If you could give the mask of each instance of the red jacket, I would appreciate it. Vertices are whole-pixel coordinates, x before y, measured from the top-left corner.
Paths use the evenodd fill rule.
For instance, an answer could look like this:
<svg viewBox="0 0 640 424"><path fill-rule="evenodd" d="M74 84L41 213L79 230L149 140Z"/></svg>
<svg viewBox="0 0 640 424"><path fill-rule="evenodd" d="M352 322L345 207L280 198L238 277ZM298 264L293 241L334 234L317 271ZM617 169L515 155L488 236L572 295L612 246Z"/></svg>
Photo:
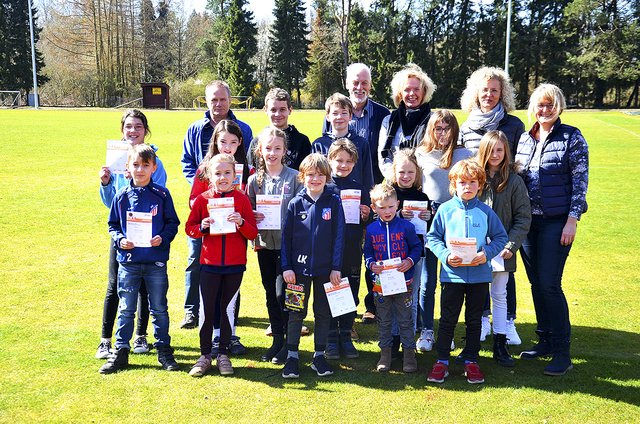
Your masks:
<svg viewBox="0 0 640 424"><path fill-rule="evenodd" d="M226 193L219 193L211 189L196 197L191 212L185 226L185 231L191 238L203 238L200 260L200 264L216 266L245 265L247 261L247 240L256 239L258 232L256 223L249 199L245 194L235 189ZM213 198L228 197L233 195L234 201L234 210L240 213L245 222L242 226L236 228L236 232L222 235L211 235L207 233L202 233L200 228L202 220L209 216L208 199Z"/></svg>

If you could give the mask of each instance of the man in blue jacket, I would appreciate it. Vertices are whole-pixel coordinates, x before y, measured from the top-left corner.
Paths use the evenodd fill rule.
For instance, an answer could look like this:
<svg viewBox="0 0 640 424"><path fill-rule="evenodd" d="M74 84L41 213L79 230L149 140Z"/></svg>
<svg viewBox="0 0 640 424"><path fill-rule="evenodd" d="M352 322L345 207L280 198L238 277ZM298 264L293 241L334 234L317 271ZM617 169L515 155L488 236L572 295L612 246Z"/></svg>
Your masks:
<svg viewBox="0 0 640 424"><path fill-rule="evenodd" d="M183 172L189 184L193 184L193 180L197 169L206 154L216 125L224 119L232 120L240 126L243 137L243 144L246 150L253 137L251 129L247 124L237 119L230 109L231 93L227 83L217 80L208 84L205 90L205 96L208 109L205 113L203 118L191 124L184 138L183 151L181 160ZM181 328L194 328L198 327L199 303L199 259L201 247L201 239L195 239L188 237L189 248L188 263L185 273L185 319L181 324Z"/></svg>

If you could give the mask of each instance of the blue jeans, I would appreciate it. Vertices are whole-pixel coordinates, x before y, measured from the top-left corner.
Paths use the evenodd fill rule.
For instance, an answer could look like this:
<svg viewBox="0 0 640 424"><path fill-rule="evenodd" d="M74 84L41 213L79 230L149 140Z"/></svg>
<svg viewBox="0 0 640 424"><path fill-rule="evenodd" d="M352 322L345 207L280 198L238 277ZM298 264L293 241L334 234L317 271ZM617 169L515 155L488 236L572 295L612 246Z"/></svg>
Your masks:
<svg viewBox="0 0 640 424"><path fill-rule="evenodd" d="M435 294L437 282L437 274L438 260L436 256L432 253L430 249L426 249L424 261L423 274L421 279L419 303L420 309L421 329L434 330L434 316Z"/></svg>
<svg viewBox="0 0 640 424"><path fill-rule="evenodd" d="M411 301L411 314L413 329L414 333L419 328L418 317L418 308L419 288L421 285L421 279L424 273L424 263L423 258L421 258L414 266L414 273L411 285L412 292ZM391 325L392 331L392 335L395 336L401 335L401 330L397 319L395 315L392 315L392 320ZM376 307L376 309L379 305L379 302Z"/></svg>
<svg viewBox="0 0 640 424"><path fill-rule="evenodd" d="M564 268L571 246L562 246L560 242L561 236L567 217L544 218L538 215L533 215L530 230L525 241L523 242L521 252L523 261L531 287L532 294L536 315L538 331L550 333L553 340L569 343L571 329L568 306L562 287L562 276Z"/></svg>
<svg viewBox="0 0 640 424"><path fill-rule="evenodd" d="M168 333L169 321L167 302L168 279L166 263L157 262L155 263L120 263L118 274L118 294L120 302L116 334L116 348L130 348L130 341L132 336L139 289L144 279L148 293L149 305L156 342L154 346L170 346L170 337Z"/></svg>
<svg viewBox="0 0 640 424"><path fill-rule="evenodd" d="M197 316L199 315L200 297L199 289L200 273L200 258L202 243L202 239L188 237L188 262L187 267L185 270L185 303L184 305L185 313L191 313Z"/></svg>

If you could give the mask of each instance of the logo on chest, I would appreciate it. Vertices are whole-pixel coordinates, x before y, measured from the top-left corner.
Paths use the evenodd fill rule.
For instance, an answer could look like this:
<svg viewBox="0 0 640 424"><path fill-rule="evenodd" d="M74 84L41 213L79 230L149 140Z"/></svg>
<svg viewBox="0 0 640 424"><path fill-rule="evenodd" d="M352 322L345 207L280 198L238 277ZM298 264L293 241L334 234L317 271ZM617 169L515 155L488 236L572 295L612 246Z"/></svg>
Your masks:
<svg viewBox="0 0 640 424"><path fill-rule="evenodd" d="M323 208L322 215L322 219L327 221L331 219L331 208Z"/></svg>

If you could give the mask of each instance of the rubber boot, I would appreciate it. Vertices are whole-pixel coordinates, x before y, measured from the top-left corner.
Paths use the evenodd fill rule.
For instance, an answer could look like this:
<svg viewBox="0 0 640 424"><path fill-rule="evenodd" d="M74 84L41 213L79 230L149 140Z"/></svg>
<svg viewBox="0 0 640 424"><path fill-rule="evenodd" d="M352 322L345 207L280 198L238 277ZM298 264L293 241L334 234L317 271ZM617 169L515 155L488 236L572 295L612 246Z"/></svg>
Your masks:
<svg viewBox="0 0 640 424"><path fill-rule="evenodd" d="M284 334L272 334L273 337L272 344L268 350L261 356L261 360L267 362L271 361L284 346Z"/></svg>
<svg viewBox="0 0 640 424"><path fill-rule="evenodd" d="M180 369L180 365L176 362L173 354L175 350L171 346L167 345L157 346L158 356L158 361L164 370L171 371L176 371Z"/></svg>
<svg viewBox="0 0 640 424"><path fill-rule="evenodd" d="M553 349L551 362L545 367L544 372L545 375L554 376L560 376L566 374L569 370L574 369L570 357L570 342L566 340L560 340L552 339L552 349Z"/></svg>
<svg viewBox="0 0 640 424"><path fill-rule="evenodd" d="M359 353L352 341L351 334L351 330L349 329L345 331L341 330L339 338L340 344L340 348L342 352L347 359L354 359L359 357Z"/></svg>
<svg viewBox="0 0 640 424"><path fill-rule="evenodd" d="M330 329L327 339L327 343L325 347L324 355L326 359L333 360L340 359L340 353L338 343L338 330Z"/></svg>
<svg viewBox="0 0 640 424"><path fill-rule="evenodd" d="M286 363L288 354L288 349L286 343L284 343L282 347L278 353L271 359L272 364L283 365Z"/></svg>
<svg viewBox="0 0 640 424"><path fill-rule="evenodd" d="M381 353L380 358L377 364L377 372L385 372L389 371L391 367L391 363L392 349L391 347L385 347L381 349Z"/></svg>
<svg viewBox="0 0 640 424"><path fill-rule="evenodd" d="M114 351L108 356L107 361L98 371L102 374L109 374L114 373L126 368L128 365L129 348L119 348Z"/></svg>
<svg viewBox="0 0 640 424"><path fill-rule="evenodd" d="M493 358L496 360L498 364L504 367L511 367L515 366L515 361L511 356L508 350L507 343L506 334L502 334L494 333L493 342Z"/></svg>
<svg viewBox="0 0 640 424"><path fill-rule="evenodd" d="M415 349L405 349L403 346L403 372L408 373L412 373L418 371L418 366L416 357L415 353Z"/></svg>
<svg viewBox="0 0 640 424"><path fill-rule="evenodd" d="M535 345L528 350L521 352L520 357L523 359L536 359L536 358L549 356L552 351L551 346L550 333L548 332L536 330L539 340Z"/></svg>

